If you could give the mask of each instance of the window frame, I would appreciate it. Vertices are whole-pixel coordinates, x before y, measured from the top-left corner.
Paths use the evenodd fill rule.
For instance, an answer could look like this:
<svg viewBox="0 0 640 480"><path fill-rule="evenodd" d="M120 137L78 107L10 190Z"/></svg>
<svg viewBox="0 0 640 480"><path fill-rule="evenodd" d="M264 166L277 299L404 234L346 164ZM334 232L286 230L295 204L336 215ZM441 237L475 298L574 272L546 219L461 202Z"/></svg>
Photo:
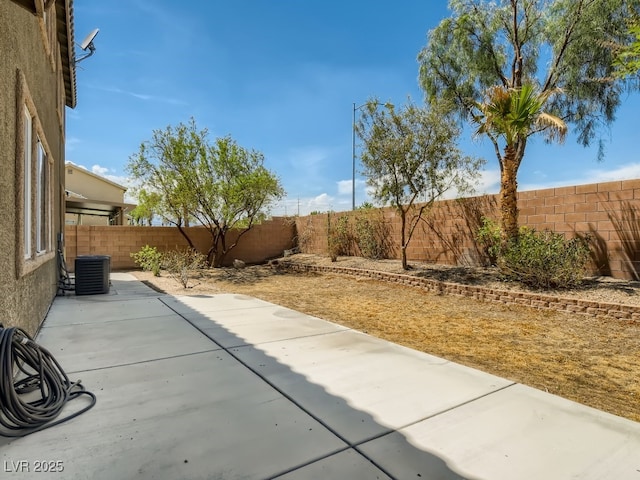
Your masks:
<svg viewBox="0 0 640 480"><path fill-rule="evenodd" d="M28 107L24 104L23 109L23 124L22 128L23 134L23 144L22 183L22 237L23 257L26 261L32 257L31 225L32 221L31 191L32 181L32 152L33 119Z"/></svg>
<svg viewBox="0 0 640 480"><path fill-rule="evenodd" d="M55 259L56 252L53 240L56 226L54 199L55 188L54 167L55 160L49 147L38 113L23 72L18 70L17 92L18 104L16 111L16 134L15 181L16 209L15 248L16 278L22 277ZM41 197L37 196L38 156L42 157L41 172L46 175L41 185ZM42 215L38 223L38 208Z"/></svg>
<svg viewBox="0 0 640 480"><path fill-rule="evenodd" d="M40 256L51 250L51 216L50 212L52 201L50 193L50 175L49 156L39 135L36 136L36 142L35 183L34 181L35 191L35 239L36 255Z"/></svg>

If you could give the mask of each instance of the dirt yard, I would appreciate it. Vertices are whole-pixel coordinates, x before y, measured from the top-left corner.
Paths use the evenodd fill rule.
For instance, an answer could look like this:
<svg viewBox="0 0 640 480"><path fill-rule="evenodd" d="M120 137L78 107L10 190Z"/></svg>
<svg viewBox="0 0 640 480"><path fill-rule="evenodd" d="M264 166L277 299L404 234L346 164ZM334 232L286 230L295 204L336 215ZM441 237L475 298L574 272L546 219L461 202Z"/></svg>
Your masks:
<svg viewBox="0 0 640 480"><path fill-rule="evenodd" d="M265 266L253 266L242 269L215 269L193 275L189 288L185 289L165 272L159 277L154 277L148 272L130 272L162 292L179 295L228 292L250 295L347 326L375 336L513 380L636 421L640 420L640 323L636 322L593 318L520 307L496 305L462 297L427 294L421 289L331 274L287 273ZM625 296L633 299L628 303L636 303L640 291L635 284L617 282ZM611 302L610 284L590 289L587 295L606 296ZM379 268L388 271L398 266L388 262ZM438 269L434 276L443 275L443 269ZM446 274L449 281L456 281L450 274Z"/></svg>

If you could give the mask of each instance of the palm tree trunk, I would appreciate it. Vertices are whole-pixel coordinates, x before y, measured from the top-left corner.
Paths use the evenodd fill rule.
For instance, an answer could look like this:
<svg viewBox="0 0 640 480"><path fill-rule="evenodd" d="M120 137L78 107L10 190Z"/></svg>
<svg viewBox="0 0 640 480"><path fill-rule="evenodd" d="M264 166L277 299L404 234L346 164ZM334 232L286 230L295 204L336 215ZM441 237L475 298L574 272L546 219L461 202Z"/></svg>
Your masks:
<svg viewBox="0 0 640 480"><path fill-rule="evenodd" d="M515 146L509 144L505 149L505 153L503 158L501 176L501 182L500 203L502 236L503 244L518 237L518 216L517 193L517 152Z"/></svg>

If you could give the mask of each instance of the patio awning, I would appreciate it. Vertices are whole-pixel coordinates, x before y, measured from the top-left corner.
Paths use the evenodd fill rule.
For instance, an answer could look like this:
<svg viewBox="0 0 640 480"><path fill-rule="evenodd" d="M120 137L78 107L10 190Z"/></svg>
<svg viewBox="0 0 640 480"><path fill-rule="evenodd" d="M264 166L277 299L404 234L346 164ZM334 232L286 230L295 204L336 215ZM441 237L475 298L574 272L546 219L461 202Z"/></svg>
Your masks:
<svg viewBox="0 0 640 480"><path fill-rule="evenodd" d="M136 207L136 205L128 203L109 202L87 199L71 198L67 198L65 202L66 207L65 209L66 213L70 213L92 215L113 216L121 212L126 212L130 211Z"/></svg>

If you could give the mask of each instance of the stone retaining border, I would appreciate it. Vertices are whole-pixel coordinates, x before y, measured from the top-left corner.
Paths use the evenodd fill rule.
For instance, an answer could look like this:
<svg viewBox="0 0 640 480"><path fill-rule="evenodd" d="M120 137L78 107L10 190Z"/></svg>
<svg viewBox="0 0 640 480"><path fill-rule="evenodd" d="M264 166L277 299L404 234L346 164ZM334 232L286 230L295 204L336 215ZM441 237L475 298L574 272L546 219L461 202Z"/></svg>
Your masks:
<svg viewBox="0 0 640 480"><path fill-rule="evenodd" d="M361 277L421 288L431 293L464 296L484 301L496 302L508 305L521 305L539 309L581 314L596 318L603 318L640 321L640 306L600 302L526 292L520 292L491 288L453 283L401 274L390 273L373 270L334 266L324 266L303 264L290 261L281 262L278 267L299 272L337 273L357 277Z"/></svg>

